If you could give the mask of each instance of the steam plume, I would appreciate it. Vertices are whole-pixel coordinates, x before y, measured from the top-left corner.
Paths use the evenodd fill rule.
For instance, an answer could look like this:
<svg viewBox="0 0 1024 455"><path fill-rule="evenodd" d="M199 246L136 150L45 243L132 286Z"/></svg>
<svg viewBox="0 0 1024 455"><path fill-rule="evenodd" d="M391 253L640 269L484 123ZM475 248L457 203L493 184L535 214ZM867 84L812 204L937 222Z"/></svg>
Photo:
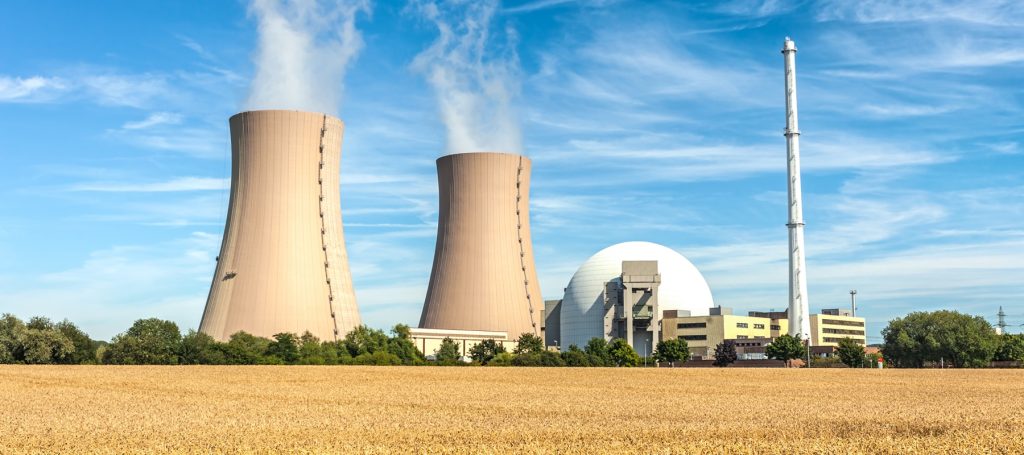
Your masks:
<svg viewBox="0 0 1024 455"><path fill-rule="evenodd" d="M439 35L436 41L413 60L412 68L424 75L436 94L442 119L447 128L447 149L449 153L492 151L521 152L521 133L512 103L519 90L519 61L514 49L517 36L513 29L506 27L504 47L488 53L488 41L491 34L491 24L499 4L496 0L456 1L418 1L413 4L415 10L437 27Z"/></svg>
<svg viewBox="0 0 1024 455"><path fill-rule="evenodd" d="M364 45L361 36L355 25L355 17L360 11L369 14L370 8L368 0L251 0L248 13L258 21L259 43L255 58L256 71L245 106L246 110L267 109L292 109L337 114L340 106L345 71Z"/></svg>

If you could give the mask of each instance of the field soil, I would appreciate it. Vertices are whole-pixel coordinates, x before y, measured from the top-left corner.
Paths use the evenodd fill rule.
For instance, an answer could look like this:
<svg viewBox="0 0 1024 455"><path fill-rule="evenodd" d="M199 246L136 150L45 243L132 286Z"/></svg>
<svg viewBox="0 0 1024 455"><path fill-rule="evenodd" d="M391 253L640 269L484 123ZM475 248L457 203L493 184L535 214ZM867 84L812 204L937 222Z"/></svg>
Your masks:
<svg viewBox="0 0 1024 455"><path fill-rule="evenodd" d="M304 452L409 453L876 453L1024 453L1024 370L656 369L423 367L223 366L134 367L97 366L0 366L0 453Z"/></svg>

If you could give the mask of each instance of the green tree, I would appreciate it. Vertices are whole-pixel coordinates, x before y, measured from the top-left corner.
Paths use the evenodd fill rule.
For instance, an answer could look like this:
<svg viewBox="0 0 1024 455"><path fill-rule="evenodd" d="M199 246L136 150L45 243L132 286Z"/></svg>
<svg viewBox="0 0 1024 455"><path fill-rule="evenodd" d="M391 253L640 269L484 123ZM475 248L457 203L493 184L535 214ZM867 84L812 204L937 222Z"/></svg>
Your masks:
<svg viewBox="0 0 1024 455"><path fill-rule="evenodd" d="M736 361L738 357L736 350L736 346L734 340L725 340L716 346L714 355L715 359L712 365L719 367L726 367Z"/></svg>
<svg viewBox="0 0 1024 455"><path fill-rule="evenodd" d="M571 344L566 352L562 352L561 356L566 366L575 367L587 367L591 366L590 360L586 352L582 350L575 344Z"/></svg>
<svg viewBox="0 0 1024 455"><path fill-rule="evenodd" d="M396 324L392 330L393 336L389 339L387 349L391 353L399 357L404 365L417 365L422 364L425 360L424 355L416 347L411 338L410 330L408 326L403 324Z"/></svg>
<svg viewBox="0 0 1024 455"><path fill-rule="evenodd" d="M280 359L283 364L294 364L298 362L299 358L299 339L294 334L285 332L273 335L273 340L269 344L266 352L268 356L272 356Z"/></svg>
<svg viewBox="0 0 1024 455"><path fill-rule="evenodd" d="M352 363L358 365L401 365L402 361L399 357L385 350L377 350L372 353L365 353L353 358Z"/></svg>
<svg viewBox="0 0 1024 455"><path fill-rule="evenodd" d="M608 343L604 338L595 337L589 340L584 350L588 356L589 361L592 366L612 366L613 364L609 352L609 347Z"/></svg>
<svg viewBox="0 0 1024 455"><path fill-rule="evenodd" d="M488 339L477 343L469 350L470 357L476 362L482 365L485 365L499 353L505 352L505 348L492 339Z"/></svg>
<svg viewBox="0 0 1024 455"><path fill-rule="evenodd" d="M904 317L892 320L882 332L884 343L882 349L886 361L898 367L922 367L929 363L937 363L941 361L954 367L986 367L995 354L999 344L999 336L995 334L990 324L982 318L953 311L942 310L931 312L913 312Z"/></svg>
<svg viewBox="0 0 1024 455"><path fill-rule="evenodd" d="M527 332L521 334L517 341L517 345L513 351L516 355L541 352L545 350L543 339L532 333Z"/></svg>
<svg viewBox="0 0 1024 455"><path fill-rule="evenodd" d="M154 318L137 320L127 331L114 337L104 354L104 363L117 364L155 365L164 364L177 364L181 340L181 335L177 325L173 322Z"/></svg>
<svg viewBox="0 0 1024 455"><path fill-rule="evenodd" d="M448 337L445 337L442 341L440 346L435 352L435 359L439 364L446 365L451 365L457 363L461 357L460 352L460 347L455 341Z"/></svg>
<svg viewBox="0 0 1024 455"><path fill-rule="evenodd" d="M782 360L788 362L795 359L802 358L806 355L806 347L799 337L794 337L787 334L783 334L766 346L766 355L772 359Z"/></svg>
<svg viewBox="0 0 1024 455"><path fill-rule="evenodd" d="M640 363L641 359L632 346L629 345L625 339L617 338L611 341L608 345L608 355L612 365L623 367L632 367L636 366Z"/></svg>
<svg viewBox="0 0 1024 455"><path fill-rule="evenodd" d="M1000 336L999 346L994 355L994 360L1001 361L1011 361L1024 362L1024 334L1010 335L1012 334L1004 334Z"/></svg>
<svg viewBox="0 0 1024 455"><path fill-rule="evenodd" d="M182 338L180 346L179 359L179 364L197 364L214 365L227 363L226 357L224 351L219 344L210 335L190 329Z"/></svg>
<svg viewBox="0 0 1024 455"><path fill-rule="evenodd" d="M25 331L21 340L22 350L24 356L23 361L28 364L47 364L54 363L74 352L74 344L59 331L52 328L30 328Z"/></svg>
<svg viewBox="0 0 1024 455"><path fill-rule="evenodd" d="M512 365L517 366L552 367L565 366L565 363L559 354L551 351L544 350L537 352L528 352L517 355L512 359Z"/></svg>
<svg viewBox="0 0 1024 455"><path fill-rule="evenodd" d="M324 357L325 363L331 365L342 365L352 363L352 357L343 339L336 341L323 341L321 344L321 351Z"/></svg>
<svg viewBox="0 0 1024 455"><path fill-rule="evenodd" d="M669 339L661 341L657 344L654 356L657 361L663 363L668 363L674 367L676 362L684 362L690 358L688 344L685 340L677 339Z"/></svg>
<svg viewBox="0 0 1024 455"><path fill-rule="evenodd" d="M96 353L97 343L75 325L66 319L55 324L54 328L59 331L72 342L74 348L72 352L57 360L59 363L70 364L93 364L97 363Z"/></svg>
<svg viewBox="0 0 1024 455"><path fill-rule="evenodd" d="M851 368L855 368L862 367L865 361L865 355L863 346L850 338L842 338L838 343L836 355L842 363Z"/></svg>
<svg viewBox="0 0 1024 455"><path fill-rule="evenodd" d="M239 331L232 335L227 343L223 344L222 348L224 352L227 363L237 365L253 365L263 363L262 360L269 344L270 340L264 338L258 337L243 331Z"/></svg>
<svg viewBox="0 0 1024 455"><path fill-rule="evenodd" d="M24 336L26 328L24 323L19 319L13 315L5 313L0 318L0 363L12 363L23 362L24 356L21 340Z"/></svg>
<svg viewBox="0 0 1024 455"><path fill-rule="evenodd" d="M298 339L298 358L297 363L304 365L323 365L328 363L324 353L324 349L320 340L309 331L305 331Z"/></svg>
<svg viewBox="0 0 1024 455"><path fill-rule="evenodd" d="M373 329L363 325L355 328L345 336L344 342L349 351L350 355L354 358L363 354L371 354L378 351L386 351L389 343L389 337L382 331L377 329Z"/></svg>
<svg viewBox="0 0 1024 455"><path fill-rule="evenodd" d="M487 366L512 366L514 361L516 357L512 353L506 352L501 352L496 355L488 362Z"/></svg>

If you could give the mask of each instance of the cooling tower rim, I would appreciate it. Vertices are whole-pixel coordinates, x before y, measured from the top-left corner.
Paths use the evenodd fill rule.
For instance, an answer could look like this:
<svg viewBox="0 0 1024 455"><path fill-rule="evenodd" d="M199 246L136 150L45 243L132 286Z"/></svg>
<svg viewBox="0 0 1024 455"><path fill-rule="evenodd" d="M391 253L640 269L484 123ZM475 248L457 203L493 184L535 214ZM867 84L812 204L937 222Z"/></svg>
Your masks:
<svg viewBox="0 0 1024 455"><path fill-rule="evenodd" d="M505 156L520 157L529 161L529 158L525 154L496 151L478 151L476 152L460 152L443 155L437 158L437 162L448 159L455 159L454 157L463 155L478 156L494 155Z"/></svg>
<svg viewBox="0 0 1024 455"><path fill-rule="evenodd" d="M344 123L339 117L329 114L321 112L286 109L256 109L254 110L249 110L241 111L231 116L228 121L233 120L237 117L244 116L250 114L260 114L283 113L288 113L317 116L318 117L325 116L338 122Z"/></svg>

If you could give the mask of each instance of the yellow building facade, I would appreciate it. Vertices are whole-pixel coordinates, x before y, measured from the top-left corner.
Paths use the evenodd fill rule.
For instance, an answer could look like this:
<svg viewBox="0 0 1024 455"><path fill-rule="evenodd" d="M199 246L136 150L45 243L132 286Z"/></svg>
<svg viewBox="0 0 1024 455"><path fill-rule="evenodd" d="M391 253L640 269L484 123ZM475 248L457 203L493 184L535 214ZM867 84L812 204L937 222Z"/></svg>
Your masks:
<svg viewBox="0 0 1024 455"><path fill-rule="evenodd" d="M711 309L709 316L690 316L669 311L665 313L662 323L662 340L679 339L686 341L692 356L706 359L713 357L716 346L726 340L734 340L738 347L761 347L782 335L788 333L788 320L786 312L751 312L746 315L733 315L728 308L717 307ZM840 339L847 337L865 345L865 318L854 317L844 310L827 309L811 317L812 335L811 346L837 346Z"/></svg>

